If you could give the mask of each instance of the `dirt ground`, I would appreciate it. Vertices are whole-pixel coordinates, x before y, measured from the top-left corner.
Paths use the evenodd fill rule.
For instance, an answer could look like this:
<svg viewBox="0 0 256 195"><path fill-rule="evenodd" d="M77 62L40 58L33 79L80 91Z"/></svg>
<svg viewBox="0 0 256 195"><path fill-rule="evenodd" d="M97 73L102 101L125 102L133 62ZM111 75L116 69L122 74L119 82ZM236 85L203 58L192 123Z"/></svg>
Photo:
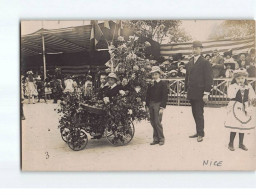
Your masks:
<svg viewBox="0 0 256 195"><path fill-rule="evenodd" d="M58 128L58 114L54 110L59 105L48 103L24 104L24 109L26 120L22 121L22 170L25 171L121 171L142 171L149 170L153 171L168 170L252 170L256 168L255 164L256 160L256 135L255 131L245 135L245 145L250 149L246 152L238 148L238 136L236 137L235 142L236 151L232 152L228 150L227 145L229 141L229 133L224 127L224 123L226 112L225 107L219 108L205 108L205 130L206 136L203 142L199 143L195 140L187 137L195 133L195 126L190 107L167 106L164 112L163 120L164 132L166 141L164 146L156 145L152 146L149 144L152 140L152 128L149 122L143 121L139 123L135 123L135 135L132 141L126 146L114 147L106 139L94 140L90 139L85 149L81 151L72 151L62 139Z"/></svg>

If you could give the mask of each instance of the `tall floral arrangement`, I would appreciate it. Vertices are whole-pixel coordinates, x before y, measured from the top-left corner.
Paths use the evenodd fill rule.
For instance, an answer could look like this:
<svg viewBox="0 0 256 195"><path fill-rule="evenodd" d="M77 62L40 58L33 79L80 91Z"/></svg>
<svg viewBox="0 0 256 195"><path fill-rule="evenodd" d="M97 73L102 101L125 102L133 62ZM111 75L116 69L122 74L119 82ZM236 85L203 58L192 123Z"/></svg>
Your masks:
<svg viewBox="0 0 256 195"><path fill-rule="evenodd" d="M109 72L114 71L118 78L118 83L121 87L118 95L114 97L111 101L107 98L102 99L104 100L97 99L97 90L90 97L85 99L76 94L66 94L58 110L61 115L59 122L60 123L59 127L61 130L66 129L85 128L89 125L93 125L91 129L95 131L99 127L110 128L114 131L118 129L119 124L125 125L127 122L134 121L139 121L147 119L148 116L145 109L145 102L148 74L150 72L152 63L155 63L145 58L145 52L150 43L146 42L141 42L139 38L135 36L130 36L128 41L120 36L113 44L109 46L109 51L111 58L110 60L106 65L110 67L105 71ZM97 116L85 110L83 106L84 104L104 111L104 117L97 121ZM92 120L94 124L86 124L86 122ZM124 81L126 81L126 85L124 86Z"/></svg>

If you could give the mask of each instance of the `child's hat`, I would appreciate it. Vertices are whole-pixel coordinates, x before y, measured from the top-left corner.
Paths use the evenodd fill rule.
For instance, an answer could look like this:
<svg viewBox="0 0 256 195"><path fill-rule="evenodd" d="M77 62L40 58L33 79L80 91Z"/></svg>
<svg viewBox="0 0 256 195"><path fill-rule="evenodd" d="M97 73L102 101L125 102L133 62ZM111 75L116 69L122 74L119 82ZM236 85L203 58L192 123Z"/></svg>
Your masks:
<svg viewBox="0 0 256 195"><path fill-rule="evenodd" d="M92 76L91 75L87 75L86 78L87 79L92 79Z"/></svg>
<svg viewBox="0 0 256 195"><path fill-rule="evenodd" d="M176 77L178 73L176 70L171 70L168 75L172 77Z"/></svg>
<svg viewBox="0 0 256 195"><path fill-rule="evenodd" d="M241 76L248 77L248 73L246 69L242 68L238 69L233 72L233 78L236 78Z"/></svg>
<svg viewBox="0 0 256 195"><path fill-rule="evenodd" d="M117 80L118 80L118 78L116 74L114 73L109 73L108 78L113 78Z"/></svg>
<svg viewBox="0 0 256 195"><path fill-rule="evenodd" d="M158 72L161 74L161 70L159 66L153 66L151 72L149 73L153 73Z"/></svg>
<svg viewBox="0 0 256 195"><path fill-rule="evenodd" d="M32 71L28 71L27 74L30 75L28 74L33 74L33 72Z"/></svg>

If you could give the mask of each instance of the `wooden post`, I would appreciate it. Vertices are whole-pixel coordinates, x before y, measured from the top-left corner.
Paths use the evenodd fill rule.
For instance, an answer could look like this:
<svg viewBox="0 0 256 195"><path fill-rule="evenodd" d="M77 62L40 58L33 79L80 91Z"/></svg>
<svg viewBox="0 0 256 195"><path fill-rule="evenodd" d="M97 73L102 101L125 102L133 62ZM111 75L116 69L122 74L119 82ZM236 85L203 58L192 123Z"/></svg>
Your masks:
<svg viewBox="0 0 256 195"><path fill-rule="evenodd" d="M45 80L47 75L46 72L46 64L45 49L45 45L44 36L42 32L42 42L43 52L42 53L43 57L43 61L44 75L44 80Z"/></svg>
<svg viewBox="0 0 256 195"><path fill-rule="evenodd" d="M179 80L176 81L177 89L177 103L179 107L180 105L180 84Z"/></svg>

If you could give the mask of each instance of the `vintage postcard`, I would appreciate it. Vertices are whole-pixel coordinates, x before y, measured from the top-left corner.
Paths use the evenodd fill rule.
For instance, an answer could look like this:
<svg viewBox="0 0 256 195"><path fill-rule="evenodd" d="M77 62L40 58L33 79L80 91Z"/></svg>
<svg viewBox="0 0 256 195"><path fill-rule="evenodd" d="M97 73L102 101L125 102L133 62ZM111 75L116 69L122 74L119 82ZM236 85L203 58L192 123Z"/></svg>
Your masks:
<svg viewBox="0 0 256 195"><path fill-rule="evenodd" d="M251 20L93 20L66 21L62 20L21 20L20 25L20 39L21 139L21 171L162 171L201 170L213 171L236 170L256 170L256 94L255 21Z"/></svg>

